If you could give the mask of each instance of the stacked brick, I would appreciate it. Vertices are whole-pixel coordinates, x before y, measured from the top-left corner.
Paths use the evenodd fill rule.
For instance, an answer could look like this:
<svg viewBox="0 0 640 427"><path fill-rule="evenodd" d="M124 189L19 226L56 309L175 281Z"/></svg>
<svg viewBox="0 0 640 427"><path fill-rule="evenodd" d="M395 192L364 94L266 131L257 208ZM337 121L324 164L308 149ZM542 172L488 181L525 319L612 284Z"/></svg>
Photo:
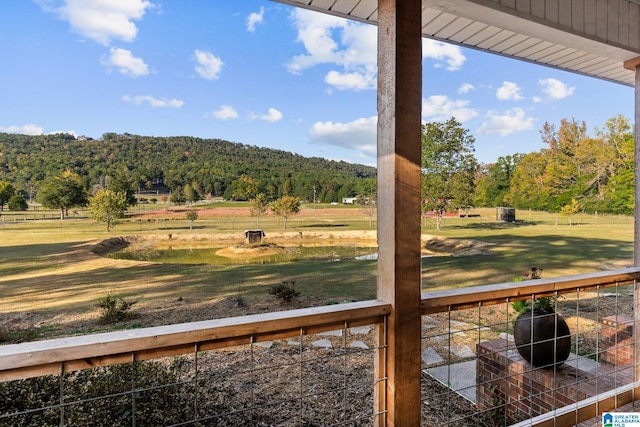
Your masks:
<svg viewBox="0 0 640 427"><path fill-rule="evenodd" d="M536 368L524 360L517 351L513 342L502 339L498 339L477 344L477 374L476 403L479 411L492 411L506 418L511 424L534 417L612 389L616 386L631 381L632 372L630 367L623 369L606 363L595 371L589 372L583 371L566 364L553 368Z"/></svg>
<svg viewBox="0 0 640 427"><path fill-rule="evenodd" d="M633 318L627 315L619 314L602 318L600 328L600 361L618 365L628 365L632 364L633 358Z"/></svg>

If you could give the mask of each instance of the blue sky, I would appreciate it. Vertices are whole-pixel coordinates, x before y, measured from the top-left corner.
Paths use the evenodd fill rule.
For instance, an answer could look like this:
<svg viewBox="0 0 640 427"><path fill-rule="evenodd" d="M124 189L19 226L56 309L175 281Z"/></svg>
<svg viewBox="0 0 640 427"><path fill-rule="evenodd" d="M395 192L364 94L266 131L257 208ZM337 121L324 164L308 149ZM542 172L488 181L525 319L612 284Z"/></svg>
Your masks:
<svg viewBox="0 0 640 427"><path fill-rule="evenodd" d="M213 138L338 160L375 166L376 96L376 27L302 10L266 0L1 0L0 15L0 132L39 134L65 132L97 138L107 132L160 136L190 136ZM488 163L506 155L541 150L540 130L545 121L558 125L562 118L584 120L591 134L619 113L633 120L633 88L429 40L423 40L423 121L443 121L453 116L474 136L477 160Z"/></svg>

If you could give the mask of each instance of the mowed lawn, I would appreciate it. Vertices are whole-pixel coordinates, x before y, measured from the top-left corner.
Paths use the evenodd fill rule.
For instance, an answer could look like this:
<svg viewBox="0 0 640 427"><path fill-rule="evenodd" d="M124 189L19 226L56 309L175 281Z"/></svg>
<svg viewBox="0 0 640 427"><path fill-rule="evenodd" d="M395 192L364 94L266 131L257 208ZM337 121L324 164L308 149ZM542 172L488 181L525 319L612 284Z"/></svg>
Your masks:
<svg viewBox="0 0 640 427"><path fill-rule="evenodd" d="M87 249L102 239L123 236L147 236L168 240L176 247L203 246L220 234L233 236L232 241L241 242L242 230L257 227L256 217L218 214L214 217L197 219L192 226L182 218L129 219L106 234L103 226L81 215L64 221L22 219L5 212L0 225L0 316L9 314L13 317L38 313L52 319L60 315L96 312L96 301L108 293L139 301L137 308L154 308L180 298L195 302L209 301L222 297L267 297L270 287L285 282L293 282L303 296L324 299L329 303L376 298L376 262L360 260L340 261L314 260L277 264L220 265L186 265L117 260L95 255ZM437 256L423 259L423 291L512 281L533 267L544 268L543 277L560 276L632 266L633 252L633 217L579 214L570 219L554 214L518 210L516 223L496 222L494 209L475 209L466 218L445 218L441 232L434 231L435 220L424 218L422 233L445 238L483 242L484 253L470 256ZM334 243L354 244L340 237L341 231L375 231L375 218L372 225L365 211L357 208L336 210L334 215L328 206L320 211L316 205L303 206L303 213L288 220L287 233L325 232L325 239ZM267 235L284 231L282 219L268 215L259 221Z"/></svg>

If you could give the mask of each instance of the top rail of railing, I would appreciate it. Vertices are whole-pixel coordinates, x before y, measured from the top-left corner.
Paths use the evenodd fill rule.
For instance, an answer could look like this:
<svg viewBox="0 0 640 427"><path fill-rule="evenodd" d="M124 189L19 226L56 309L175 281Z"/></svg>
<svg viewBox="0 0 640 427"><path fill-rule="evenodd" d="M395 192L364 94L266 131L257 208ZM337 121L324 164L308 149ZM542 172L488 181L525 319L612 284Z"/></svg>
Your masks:
<svg viewBox="0 0 640 427"><path fill-rule="evenodd" d="M437 291L422 293L421 298L421 315L504 303L519 300L530 299L532 295L538 297L567 294L582 291L593 290L617 286L631 285L640 279L640 268L633 268L623 269L552 278L521 281L456 289Z"/></svg>
<svg viewBox="0 0 640 427"><path fill-rule="evenodd" d="M6 381L128 362L189 353L321 332L348 327L382 323L391 310L390 305L377 300L316 307L204 321L55 339L0 346L0 381Z"/></svg>
<svg viewBox="0 0 640 427"><path fill-rule="evenodd" d="M267 313L230 318L80 336L0 346L0 381L5 381L128 362L189 353L321 332L330 330L369 324L380 324L391 311L391 306L383 301L372 300L360 302ZM421 303L421 315L502 303L529 298L533 295L544 296L634 284L640 277L640 267L554 278L523 281L423 293Z"/></svg>

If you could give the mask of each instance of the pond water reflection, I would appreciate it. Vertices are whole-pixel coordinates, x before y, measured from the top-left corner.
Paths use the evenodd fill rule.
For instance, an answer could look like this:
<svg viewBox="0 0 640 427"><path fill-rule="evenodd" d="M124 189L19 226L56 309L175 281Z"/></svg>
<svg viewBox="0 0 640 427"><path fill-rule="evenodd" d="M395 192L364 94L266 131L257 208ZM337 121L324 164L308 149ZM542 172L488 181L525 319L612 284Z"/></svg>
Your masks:
<svg viewBox="0 0 640 427"><path fill-rule="evenodd" d="M374 259L378 249L374 247L338 246L326 246L322 247L314 246L297 246L293 247L283 247L275 254L234 257L222 256L217 254L222 248L164 249L127 250L109 254L109 258L166 263L226 265L241 264L258 264L279 263L314 260L337 261L347 259Z"/></svg>

